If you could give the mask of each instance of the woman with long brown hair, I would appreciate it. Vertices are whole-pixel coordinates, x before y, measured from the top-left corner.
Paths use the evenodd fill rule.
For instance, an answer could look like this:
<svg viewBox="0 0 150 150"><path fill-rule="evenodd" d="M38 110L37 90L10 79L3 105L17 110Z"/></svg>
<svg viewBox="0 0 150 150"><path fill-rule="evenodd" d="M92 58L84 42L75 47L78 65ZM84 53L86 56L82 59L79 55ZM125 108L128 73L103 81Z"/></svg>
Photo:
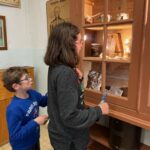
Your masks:
<svg viewBox="0 0 150 150"><path fill-rule="evenodd" d="M48 127L49 135L51 143L55 150L87 150L87 145L89 141L89 127L95 123L103 115L109 113L109 108L106 102L102 103L95 107L91 108L85 108L84 106L82 92L80 87L79 74L76 69L75 69L79 61L79 52L82 47L82 39L80 31L78 27L70 23L65 22L59 24L55 26L49 38L48 45L44 60L49 67L48 76L48 113L50 120Z"/></svg>

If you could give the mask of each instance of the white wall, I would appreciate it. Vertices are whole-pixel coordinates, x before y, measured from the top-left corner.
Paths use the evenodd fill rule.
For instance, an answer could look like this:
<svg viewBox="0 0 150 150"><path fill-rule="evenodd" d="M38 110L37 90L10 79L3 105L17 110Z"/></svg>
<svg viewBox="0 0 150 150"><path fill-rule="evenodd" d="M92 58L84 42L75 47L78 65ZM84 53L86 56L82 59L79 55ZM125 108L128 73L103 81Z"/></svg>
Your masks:
<svg viewBox="0 0 150 150"><path fill-rule="evenodd" d="M0 51L0 68L5 68L14 65L28 65L32 66L33 65L32 52L31 46L29 40L29 33L27 25L28 20L27 16L27 12L28 4L26 0L22 0L22 5L21 9L15 8L14 7L2 6L0 4L0 15L2 15L6 17L7 38L8 42L8 50L6 51Z"/></svg>
<svg viewBox="0 0 150 150"><path fill-rule="evenodd" d="M0 6L0 15L2 15L6 16L7 26L8 49L7 51L0 51L0 68L5 68L14 65L28 65L32 66L32 64L35 68L35 73L37 90L43 93L47 92L47 66L44 64L43 59L46 50L47 40L47 28L46 7L46 1L48 0L21 0L22 4L21 5L21 9L10 7L4 6ZM143 129L141 140L144 144L150 145L150 131L144 130ZM46 109L42 109L41 112L42 114L46 113Z"/></svg>
<svg viewBox="0 0 150 150"><path fill-rule="evenodd" d="M37 89L41 91L42 92L46 92L47 90L47 66L45 65L43 60L45 52L46 52L47 42L48 37L47 36L47 26L46 9L46 0L29 0L29 19L30 25L29 31L30 29L30 35L32 43L33 48L34 61L34 65L36 69L36 75L37 81L42 81L42 84L39 84L39 82L37 82Z"/></svg>
<svg viewBox="0 0 150 150"><path fill-rule="evenodd" d="M5 68L16 65L25 66L34 66L35 68L35 72L36 86L37 90L44 94L47 90L47 68L45 64L43 62L43 57L46 49L47 41L47 30L46 9L46 0L22 0L21 3L21 9L17 8L5 6L0 5L0 15L2 15L6 17L7 38L8 44L8 50L4 51L0 51L0 68ZM47 108L43 109L41 109L41 113L47 113Z"/></svg>
<svg viewBox="0 0 150 150"><path fill-rule="evenodd" d="M150 131L146 130L143 129L142 132L141 139L141 143L143 143L150 146Z"/></svg>
<svg viewBox="0 0 150 150"><path fill-rule="evenodd" d="M36 79L37 82L36 83L37 90L41 92L42 93L46 93L47 91L47 67L44 63L43 60L47 45L47 38L48 40L47 33L47 27L46 8L46 1L48 0L29 0L29 29L32 45L34 49L33 50L33 57L34 55L33 62L35 67ZM40 113L43 114L47 113L47 108L42 108L41 110L40 108Z"/></svg>

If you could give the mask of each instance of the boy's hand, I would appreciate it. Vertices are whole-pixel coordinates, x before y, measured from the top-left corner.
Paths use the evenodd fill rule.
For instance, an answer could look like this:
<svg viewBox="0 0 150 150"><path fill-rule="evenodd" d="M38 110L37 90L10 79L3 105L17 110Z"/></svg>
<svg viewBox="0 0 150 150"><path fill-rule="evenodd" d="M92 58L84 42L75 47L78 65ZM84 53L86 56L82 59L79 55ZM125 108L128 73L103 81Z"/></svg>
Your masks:
<svg viewBox="0 0 150 150"><path fill-rule="evenodd" d="M43 125L48 119L48 115L43 115L39 116L33 120L36 122L40 125Z"/></svg>

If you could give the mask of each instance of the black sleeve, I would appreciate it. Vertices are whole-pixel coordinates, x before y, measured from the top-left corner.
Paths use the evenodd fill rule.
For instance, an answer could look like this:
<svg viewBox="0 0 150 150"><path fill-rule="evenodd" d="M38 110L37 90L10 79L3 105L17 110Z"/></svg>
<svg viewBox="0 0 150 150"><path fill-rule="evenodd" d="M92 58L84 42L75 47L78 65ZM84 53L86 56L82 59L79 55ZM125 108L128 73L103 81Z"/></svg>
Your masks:
<svg viewBox="0 0 150 150"><path fill-rule="evenodd" d="M82 110L77 108L78 100L78 86L77 82L78 82L74 72L71 68L62 70L61 72L57 78L57 101L59 109L60 115L60 117L64 125L73 128L83 128L91 126L93 124L101 117L102 113L100 107L97 106L97 107L85 109Z"/></svg>

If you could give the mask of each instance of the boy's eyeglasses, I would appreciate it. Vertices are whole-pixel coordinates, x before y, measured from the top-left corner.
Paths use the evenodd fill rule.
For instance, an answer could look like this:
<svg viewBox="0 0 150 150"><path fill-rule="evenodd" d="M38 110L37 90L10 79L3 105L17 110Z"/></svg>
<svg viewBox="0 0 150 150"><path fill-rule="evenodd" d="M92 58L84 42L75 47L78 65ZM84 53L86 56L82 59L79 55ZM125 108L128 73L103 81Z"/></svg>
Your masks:
<svg viewBox="0 0 150 150"><path fill-rule="evenodd" d="M24 79L23 79L18 82L26 81L30 81L28 80L32 78L28 75L26 75Z"/></svg>

